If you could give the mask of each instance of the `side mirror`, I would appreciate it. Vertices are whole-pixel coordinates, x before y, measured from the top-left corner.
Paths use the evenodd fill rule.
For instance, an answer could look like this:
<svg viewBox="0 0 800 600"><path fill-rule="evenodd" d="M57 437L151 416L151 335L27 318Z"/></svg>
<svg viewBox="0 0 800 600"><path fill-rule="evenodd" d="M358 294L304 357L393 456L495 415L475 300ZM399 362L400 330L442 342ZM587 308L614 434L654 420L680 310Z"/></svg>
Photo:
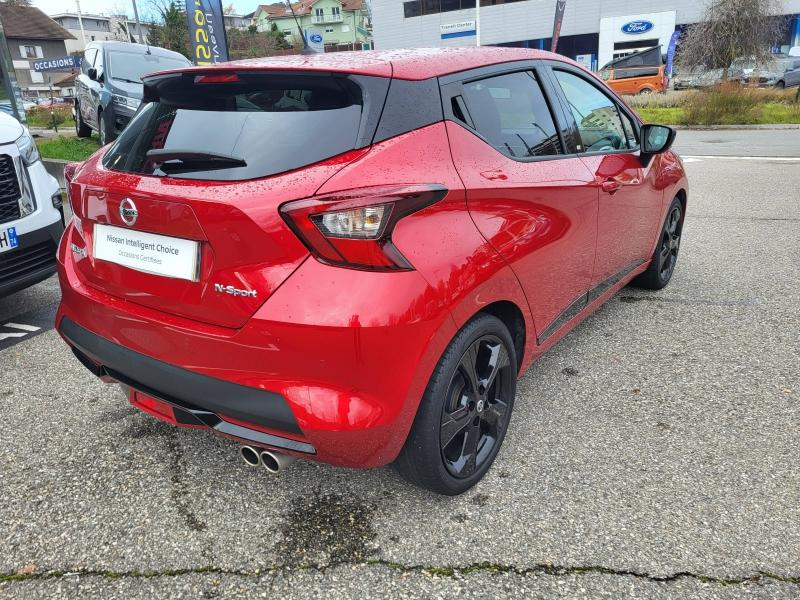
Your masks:
<svg viewBox="0 0 800 600"><path fill-rule="evenodd" d="M676 131L670 127L659 125L647 124L642 126L640 135L641 137L641 156L643 162L646 166L654 155L663 153L670 149L674 141L676 135Z"/></svg>
<svg viewBox="0 0 800 600"><path fill-rule="evenodd" d="M92 68L88 69L87 74L90 80L95 81L97 81L97 71L95 68Z"/></svg>

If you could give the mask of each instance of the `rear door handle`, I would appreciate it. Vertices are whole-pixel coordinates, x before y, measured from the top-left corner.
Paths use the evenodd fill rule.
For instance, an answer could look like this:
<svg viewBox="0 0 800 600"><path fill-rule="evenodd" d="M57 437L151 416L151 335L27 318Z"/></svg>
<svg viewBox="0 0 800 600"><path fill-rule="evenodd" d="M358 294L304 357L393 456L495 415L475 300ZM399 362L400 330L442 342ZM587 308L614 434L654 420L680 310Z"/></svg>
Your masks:
<svg viewBox="0 0 800 600"><path fill-rule="evenodd" d="M614 179L609 179L602 182L601 186L604 191L610 194L613 194L619 190L623 186L620 182Z"/></svg>

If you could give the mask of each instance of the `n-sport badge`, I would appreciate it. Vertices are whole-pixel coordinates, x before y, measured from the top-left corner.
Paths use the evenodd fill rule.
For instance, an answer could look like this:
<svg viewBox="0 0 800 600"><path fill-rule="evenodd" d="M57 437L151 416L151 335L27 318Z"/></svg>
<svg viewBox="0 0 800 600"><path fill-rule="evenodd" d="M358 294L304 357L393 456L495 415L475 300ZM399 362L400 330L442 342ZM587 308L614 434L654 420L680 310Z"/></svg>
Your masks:
<svg viewBox="0 0 800 600"><path fill-rule="evenodd" d="M124 198L120 204L119 213L121 219L127 226L133 226L136 222L139 214L135 204L130 198Z"/></svg>
<svg viewBox="0 0 800 600"><path fill-rule="evenodd" d="M214 287L215 292L221 293L225 293L233 296L240 297L248 297L257 298L257 290L250 290L238 289L231 285L223 285L215 282Z"/></svg>

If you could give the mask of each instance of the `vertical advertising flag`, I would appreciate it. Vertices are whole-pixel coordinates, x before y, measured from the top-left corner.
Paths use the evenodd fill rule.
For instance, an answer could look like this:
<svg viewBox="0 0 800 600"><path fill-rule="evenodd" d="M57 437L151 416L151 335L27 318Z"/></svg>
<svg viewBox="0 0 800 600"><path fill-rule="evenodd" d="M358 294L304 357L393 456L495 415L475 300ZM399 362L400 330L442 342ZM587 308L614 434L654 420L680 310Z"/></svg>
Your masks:
<svg viewBox="0 0 800 600"><path fill-rule="evenodd" d="M556 4L553 30L551 46L551 52L556 52L566 5L566 0L556 0Z"/></svg>
<svg viewBox="0 0 800 600"><path fill-rule="evenodd" d="M186 0L186 8L188 27L192 50L192 60L194 64L199 65L215 64L228 61L228 51L221 0Z"/></svg>
<svg viewBox="0 0 800 600"><path fill-rule="evenodd" d="M680 31L675 31L672 35L668 46L667 57L667 62L666 66L667 76L671 78L673 73L674 58L681 33Z"/></svg>

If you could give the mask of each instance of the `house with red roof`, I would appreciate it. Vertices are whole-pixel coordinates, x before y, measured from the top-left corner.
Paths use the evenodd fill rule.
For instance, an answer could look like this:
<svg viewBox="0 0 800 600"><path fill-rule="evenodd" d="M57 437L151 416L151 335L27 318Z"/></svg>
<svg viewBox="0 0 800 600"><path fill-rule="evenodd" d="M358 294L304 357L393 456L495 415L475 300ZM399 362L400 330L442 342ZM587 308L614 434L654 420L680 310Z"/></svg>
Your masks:
<svg viewBox="0 0 800 600"><path fill-rule="evenodd" d="M259 31L269 31L274 27L283 32L288 42L295 48L302 48L303 44L300 32L312 31L318 33L322 36L326 52L330 51L370 49L372 39L369 9L365 0L301 0L290 5L284 1L259 6L253 16L253 21Z"/></svg>

